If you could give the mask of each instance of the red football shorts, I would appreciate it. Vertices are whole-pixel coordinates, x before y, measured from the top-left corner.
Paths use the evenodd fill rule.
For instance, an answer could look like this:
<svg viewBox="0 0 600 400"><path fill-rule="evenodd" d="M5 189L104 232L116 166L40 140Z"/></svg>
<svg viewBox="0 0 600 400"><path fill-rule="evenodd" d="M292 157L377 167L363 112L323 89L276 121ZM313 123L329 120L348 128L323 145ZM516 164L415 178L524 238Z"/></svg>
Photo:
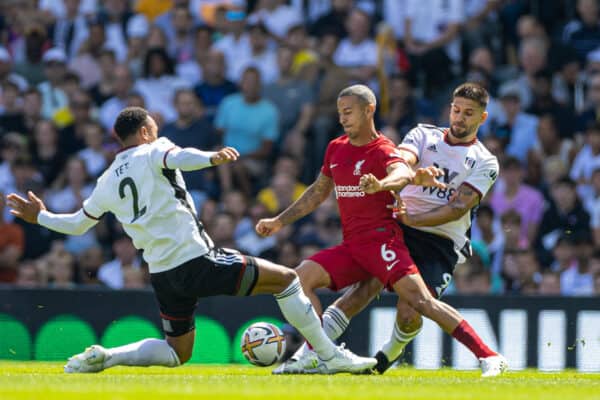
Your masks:
<svg viewBox="0 0 600 400"><path fill-rule="evenodd" d="M384 228L378 228L357 237L344 241L339 245L322 250L308 259L321 265L329 274L332 282L329 288L336 291L353 284L370 278L374 276L385 286L389 288L400 279L407 275L414 274L419 272L409 253L403 239L403 233L398 226L391 225Z"/></svg>

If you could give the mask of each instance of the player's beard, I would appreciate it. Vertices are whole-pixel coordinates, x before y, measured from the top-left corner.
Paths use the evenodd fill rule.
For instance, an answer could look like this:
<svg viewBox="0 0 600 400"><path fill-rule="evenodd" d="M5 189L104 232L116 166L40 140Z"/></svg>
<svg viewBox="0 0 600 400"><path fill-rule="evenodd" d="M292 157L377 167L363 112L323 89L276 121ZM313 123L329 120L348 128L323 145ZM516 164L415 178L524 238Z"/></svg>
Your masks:
<svg viewBox="0 0 600 400"><path fill-rule="evenodd" d="M458 131L455 129L453 125L450 127L450 131L452 135L452 136L458 139L463 139L471 135L472 131L469 127L465 126L464 128L461 127Z"/></svg>

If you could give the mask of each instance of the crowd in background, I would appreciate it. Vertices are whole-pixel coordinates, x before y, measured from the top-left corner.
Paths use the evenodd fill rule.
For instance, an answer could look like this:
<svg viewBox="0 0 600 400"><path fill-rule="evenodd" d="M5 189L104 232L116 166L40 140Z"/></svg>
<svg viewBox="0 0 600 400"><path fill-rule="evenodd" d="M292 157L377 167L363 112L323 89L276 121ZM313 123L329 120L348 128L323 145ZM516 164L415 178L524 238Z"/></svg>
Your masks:
<svg viewBox="0 0 600 400"><path fill-rule="evenodd" d="M254 225L261 218L276 214L294 201L318 174L328 141L342 133L337 121L336 97L341 89L356 82L372 87L378 95L377 127L397 144L417 122L446 126L451 89L466 80L480 83L490 91L489 117L478 137L499 159L501 167L498 182L478 209L470 232L475 255L457 268L450 292L472 294L600 295L600 8L597 0L254 0L5 0L0 3L0 194L38 192L52 212L70 213L78 210L119 148L111 129L118 112L127 105L147 107L159 126L159 133L179 145L209 150L226 145L238 148L242 159L230 165L184 174L200 217L217 246L231 247L293 267L316 251L341 241L340 223L333 194L316 212L266 239L255 234ZM64 236L13 218L0 199L0 282L25 287L71 288L80 285L102 285L116 289L148 286L147 267L115 218L107 214L94 229L81 236Z"/></svg>

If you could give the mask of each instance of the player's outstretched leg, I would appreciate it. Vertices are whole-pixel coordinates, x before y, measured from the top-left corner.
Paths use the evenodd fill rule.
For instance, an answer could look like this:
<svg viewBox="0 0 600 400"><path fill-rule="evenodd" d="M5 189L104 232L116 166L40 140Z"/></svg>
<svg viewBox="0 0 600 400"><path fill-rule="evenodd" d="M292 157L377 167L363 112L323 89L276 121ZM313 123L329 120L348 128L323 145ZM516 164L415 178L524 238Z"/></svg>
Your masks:
<svg viewBox="0 0 600 400"><path fill-rule="evenodd" d="M283 373L324 373L328 374L342 372L360 373L373 367L377 363L374 358L357 356L342 346L337 347L327 336L323 330L319 319L311 302L304 292L299 279L294 270L277 265L266 260L256 259L259 269L258 280L252 294L267 293L273 293L284 316L311 344L318 356L317 362L308 369L283 371Z"/></svg>
<svg viewBox="0 0 600 400"><path fill-rule="evenodd" d="M68 373L90 373L99 372L107 368L118 365L137 366L159 366L174 367L180 365L180 360L174 349L168 344L166 340L152 339L145 339L137 342L118 347L107 349L99 345L94 345L88 348L82 353L72 356L64 367L64 371Z"/></svg>
<svg viewBox="0 0 600 400"><path fill-rule="evenodd" d="M434 298L428 290L420 274L411 274L404 277L394 283L393 288L402 300L406 302L419 313L435 321L441 328L467 347L480 361L484 377L496 376L504 372L509 367L506 359L501 355L491 350L481 339L469 324L455 308Z"/></svg>

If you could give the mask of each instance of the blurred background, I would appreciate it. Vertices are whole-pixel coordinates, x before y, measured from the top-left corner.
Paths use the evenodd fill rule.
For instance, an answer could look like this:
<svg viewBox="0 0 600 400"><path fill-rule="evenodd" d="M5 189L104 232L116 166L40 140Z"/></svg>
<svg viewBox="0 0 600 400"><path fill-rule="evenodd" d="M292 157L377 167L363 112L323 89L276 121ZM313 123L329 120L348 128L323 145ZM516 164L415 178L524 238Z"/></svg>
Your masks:
<svg viewBox="0 0 600 400"><path fill-rule="evenodd" d="M337 121L336 96L343 87L355 83L368 84L378 95L377 127L397 144L416 123L446 124L452 88L465 81L479 82L490 91L489 116L478 137L498 157L501 167L498 182L479 208L471 232L474 256L456 269L455 278L447 294L494 297L497 305L515 296L600 296L600 8L597 0L109 0L3 0L0 4L0 194L35 192L43 197L50 211L68 213L78 209L119 147L112 134L112 124L123 106L145 106L159 124L159 133L179 145L211 150L225 145L237 147L243 158L230 166L184 174L201 218L218 246L233 247L293 267L316 251L341 241L341 229L334 196L327 200L316 212L270 238L260 238L253 230L258 219L277 213L294 201L318 174L328 141L342 133ZM66 237L12 218L0 197L0 283L7 291L22 288L85 290L148 289L147 267L116 220L109 215L84 236ZM566 340L577 336L574 330Z"/></svg>

